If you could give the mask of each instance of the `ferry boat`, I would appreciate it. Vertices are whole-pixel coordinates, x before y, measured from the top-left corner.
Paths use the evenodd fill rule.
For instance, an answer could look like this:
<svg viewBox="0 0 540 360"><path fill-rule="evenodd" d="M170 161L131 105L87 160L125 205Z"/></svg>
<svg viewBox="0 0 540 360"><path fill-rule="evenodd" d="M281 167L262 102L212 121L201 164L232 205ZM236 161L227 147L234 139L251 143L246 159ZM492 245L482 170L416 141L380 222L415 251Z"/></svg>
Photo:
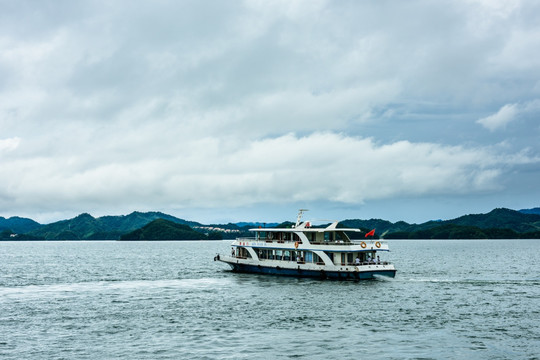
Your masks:
<svg viewBox="0 0 540 360"><path fill-rule="evenodd" d="M296 224L289 228L259 228L249 229L254 233L254 237L244 238L237 238L232 244L231 255L217 254L213 260L229 264L234 272L269 274L327 279L357 280L364 279L371 279L377 276L395 277L396 271L394 265L389 262L380 260L378 252L389 252L388 243L381 239L368 239L369 235L374 236L374 230L367 233L359 240L351 240L347 233L361 233L361 229L349 228L338 228L338 221L333 222L326 226L313 226L311 221L302 221L303 213L308 210L301 209L298 214Z"/></svg>

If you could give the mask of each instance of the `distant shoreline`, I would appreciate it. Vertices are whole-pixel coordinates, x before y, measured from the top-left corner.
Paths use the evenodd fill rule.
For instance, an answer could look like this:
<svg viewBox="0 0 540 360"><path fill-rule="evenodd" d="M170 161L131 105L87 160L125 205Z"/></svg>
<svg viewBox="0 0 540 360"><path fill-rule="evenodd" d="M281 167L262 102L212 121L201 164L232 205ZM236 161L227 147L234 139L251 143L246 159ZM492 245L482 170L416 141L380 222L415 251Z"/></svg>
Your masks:
<svg viewBox="0 0 540 360"><path fill-rule="evenodd" d="M95 217L85 213L74 218L45 225L40 224L30 219L15 217L7 219L0 217L0 241L85 241L103 241L110 240L133 241L184 241L202 239L218 240L252 236L249 230L259 224L266 224L261 222L249 223L243 222L237 223L205 225L197 222L186 220L158 212L134 212L128 215ZM394 223L380 219L347 219L338 223L343 227L360 229L364 233L376 228L374 238L383 238L387 240L406 239L500 239L504 240L519 239L540 239L540 208L517 211L503 208L497 208L486 214L465 215L455 219L431 221L420 224L411 224L401 221ZM295 225L289 222L285 222L274 226L289 227Z"/></svg>

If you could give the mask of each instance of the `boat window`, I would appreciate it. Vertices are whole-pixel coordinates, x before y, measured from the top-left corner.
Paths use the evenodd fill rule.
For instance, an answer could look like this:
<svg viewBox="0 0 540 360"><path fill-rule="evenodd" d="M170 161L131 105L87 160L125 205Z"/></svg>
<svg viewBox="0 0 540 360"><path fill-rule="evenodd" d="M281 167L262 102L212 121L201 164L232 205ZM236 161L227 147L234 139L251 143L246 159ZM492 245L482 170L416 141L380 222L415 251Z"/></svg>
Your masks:
<svg viewBox="0 0 540 360"><path fill-rule="evenodd" d="M235 256L241 258L246 258L251 257L251 256L247 250L246 248L242 247L238 247L236 251L236 252Z"/></svg>
<svg viewBox="0 0 540 360"><path fill-rule="evenodd" d="M306 251L305 254L305 261L308 262L312 262L313 260L313 253L310 251Z"/></svg>
<svg viewBox="0 0 540 360"><path fill-rule="evenodd" d="M334 240L334 235L333 237L334 233L332 232L325 232L324 234L324 238L325 242L332 241Z"/></svg>
<svg viewBox="0 0 540 360"><path fill-rule="evenodd" d="M349 239L347 235L343 232L336 232L335 235L336 236L335 240L338 241L349 242Z"/></svg>
<svg viewBox="0 0 540 360"><path fill-rule="evenodd" d="M290 260L290 252L288 251L284 251L284 256L283 260L287 260L286 261Z"/></svg>
<svg viewBox="0 0 540 360"><path fill-rule="evenodd" d="M262 259L268 259L269 256L268 251L269 250L263 249L261 250L259 250L259 257Z"/></svg>

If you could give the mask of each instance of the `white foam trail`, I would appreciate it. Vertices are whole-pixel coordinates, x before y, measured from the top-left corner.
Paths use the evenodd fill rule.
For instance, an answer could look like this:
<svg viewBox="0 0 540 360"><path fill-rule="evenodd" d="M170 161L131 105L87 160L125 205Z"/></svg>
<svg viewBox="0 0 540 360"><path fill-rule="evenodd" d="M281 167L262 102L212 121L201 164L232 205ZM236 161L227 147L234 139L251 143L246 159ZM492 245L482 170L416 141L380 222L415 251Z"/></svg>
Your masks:
<svg viewBox="0 0 540 360"><path fill-rule="evenodd" d="M175 289L199 289L219 287L230 283L230 279L224 278L201 278L199 279L182 279L160 280L143 280L109 281L87 282L40 285L31 285L19 287L0 287L0 298L9 298L30 296L31 297L41 297L53 295L63 295L67 296L74 293L87 292L96 291L96 292L116 290L135 290L155 288L158 289L168 288Z"/></svg>
<svg viewBox="0 0 540 360"><path fill-rule="evenodd" d="M448 279L438 279L420 278L409 278L411 279L406 279L407 281L418 282L423 282L446 283L450 283L461 282L464 280Z"/></svg>

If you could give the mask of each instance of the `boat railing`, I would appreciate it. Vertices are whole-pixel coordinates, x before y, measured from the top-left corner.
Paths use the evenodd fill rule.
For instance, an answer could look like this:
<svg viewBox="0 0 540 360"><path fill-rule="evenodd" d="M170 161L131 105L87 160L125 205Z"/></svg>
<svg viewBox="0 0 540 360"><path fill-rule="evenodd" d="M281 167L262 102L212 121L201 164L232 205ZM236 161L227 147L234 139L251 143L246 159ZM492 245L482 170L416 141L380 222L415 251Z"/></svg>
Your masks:
<svg viewBox="0 0 540 360"><path fill-rule="evenodd" d="M298 260L293 257L286 257L280 258L271 256L273 257L267 258L259 257L258 260L263 262L271 260L278 260L300 264L312 263L310 261L306 261L303 259ZM393 263L386 261L373 261L369 262L367 261L358 263L354 262L341 263L341 266L358 266L379 265L390 265ZM222 258L241 259L248 259L248 257L237 255L231 255L227 256L227 255L218 254L214 259L214 260ZM317 262L313 262L317 265L325 265L324 262L319 261Z"/></svg>
<svg viewBox="0 0 540 360"><path fill-rule="evenodd" d="M355 239L350 241L355 245L362 245L362 243L363 243L367 245L376 246L377 243L382 244L387 244L387 241L382 239L365 240L361 239Z"/></svg>
<svg viewBox="0 0 540 360"><path fill-rule="evenodd" d="M350 263L344 264L342 263L343 266L359 266L376 265L389 265L392 263L385 261L375 261L370 262L364 261L366 262L354 263Z"/></svg>
<svg viewBox="0 0 540 360"><path fill-rule="evenodd" d="M241 238L236 238L236 241L243 242L257 242L276 243L282 243L280 244L287 243L294 243L298 241L299 240L290 240L276 239L260 238L258 239L254 237L243 237Z"/></svg>
<svg viewBox="0 0 540 360"><path fill-rule="evenodd" d="M355 243L351 242L339 241L310 241L310 244L313 245L340 245L349 246Z"/></svg>
<svg viewBox="0 0 540 360"><path fill-rule="evenodd" d="M277 243L279 244L290 243L292 244L296 242L302 243L301 241L297 240L290 240L272 239L262 238L258 239L253 237L249 238L237 238L236 240L240 242L250 242L250 241L254 242ZM340 245L349 246L352 244L356 244L352 242L336 241L326 241L322 242L310 241L309 244L314 245ZM356 243L359 244L361 243Z"/></svg>

